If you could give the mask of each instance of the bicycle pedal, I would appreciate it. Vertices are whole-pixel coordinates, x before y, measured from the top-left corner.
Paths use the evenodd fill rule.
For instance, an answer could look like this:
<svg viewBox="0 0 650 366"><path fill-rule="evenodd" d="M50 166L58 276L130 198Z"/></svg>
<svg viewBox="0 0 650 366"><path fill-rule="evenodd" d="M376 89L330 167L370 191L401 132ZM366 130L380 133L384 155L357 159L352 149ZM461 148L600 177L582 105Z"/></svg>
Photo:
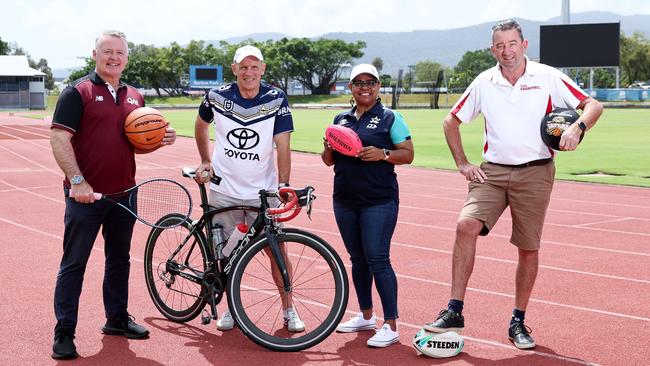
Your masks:
<svg viewBox="0 0 650 366"><path fill-rule="evenodd" d="M203 325L207 325L211 322L211 318L212 318L206 310L204 308L201 318L201 322Z"/></svg>

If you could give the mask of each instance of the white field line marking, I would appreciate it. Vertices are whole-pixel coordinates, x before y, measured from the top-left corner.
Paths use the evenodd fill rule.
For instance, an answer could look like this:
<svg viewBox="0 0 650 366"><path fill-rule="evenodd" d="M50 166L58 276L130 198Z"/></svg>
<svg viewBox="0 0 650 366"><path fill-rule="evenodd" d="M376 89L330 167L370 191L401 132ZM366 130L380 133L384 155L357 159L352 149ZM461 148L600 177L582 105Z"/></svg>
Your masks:
<svg viewBox="0 0 650 366"><path fill-rule="evenodd" d="M624 221L635 220L635 218L626 217L622 217L624 218L605 220L601 221L591 222L581 224L571 225L570 226L578 228L578 227L582 227L591 225L595 225L609 223ZM647 219L640 219L643 220L649 220Z"/></svg>
<svg viewBox="0 0 650 366"><path fill-rule="evenodd" d="M542 243L547 243L547 244L571 247L594 250L610 252L622 254L626 254L644 256L649 256L650 258L650 253L636 252L626 251L614 249L604 248L582 245L542 240ZM409 222L402 221L398 221L398 224L402 224L428 228L432 229L450 231L456 231L455 226L454 228L444 227L433 225L421 224ZM500 234L490 233L490 236L502 238L509 240L509 236ZM331 210L313 209L314 212L320 212L327 213L331 215L333 214Z"/></svg>
<svg viewBox="0 0 650 366"><path fill-rule="evenodd" d="M552 226L570 228L577 228L586 230L603 231L610 232L623 233L633 235L650 236L649 233L634 232L590 227L586 227L581 225L591 225L591 223L580 224L576 225L570 225L554 223L546 221L543 225ZM416 210L421 211L429 211L453 214L458 216L458 211L441 210L428 208L419 207L404 205L400 205L400 209L404 208ZM619 218L619 220L628 220L632 219L646 221L650 221L650 219L642 218L628 217L614 216ZM511 217L502 217L498 220L503 221L512 221ZM576 214L581 214L578 212L573 212ZM616 220L610 220L613 221L618 221Z"/></svg>
<svg viewBox="0 0 650 366"><path fill-rule="evenodd" d="M50 168L30 159L29 159L23 155L14 152L2 146L0 146L2 149L30 163L35 165L48 172L54 173L55 174L60 177L64 176L63 175L58 169L56 170L50 169Z"/></svg>
<svg viewBox="0 0 650 366"><path fill-rule="evenodd" d="M465 339L491 346L499 348L503 348L517 351L517 349L513 346L486 339L463 336ZM62 240L61 236L54 235L43 231L22 225L12 221L0 218L0 221L17 226L26 230L34 232L60 240ZM553 358L587 365L594 365L594 364L578 360L568 357L551 354L535 351L526 351L532 353L545 357ZM402 326L408 327L418 330L422 327L413 324L400 321L397 322ZM131 260L136 262L143 263L143 259L135 257L131 257ZM94 246L93 249L100 252L105 252L101 247ZM353 315L358 313L347 309L346 313ZM378 319L382 320L384 319L380 318Z"/></svg>
<svg viewBox="0 0 650 366"><path fill-rule="evenodd" d="M649 284L650 284L650 280L646 280L612 275L590 272L569 269L558 267L548 266L539 264L539 269L540 268L584 275L589 276L601 277L611 279ZM434 249L415 245L399 243L392 240L391 245L406 247L420 250L436 252L452 255L452 251L438 249ZM496 258L476 255L476 258L493 261L517 265L517 261L508 260Z"/></svg>
<svg viewBox="0 0 650 366"><path fill-rule="evenodd" d="M13 126L4 125L3 127L19 132L23 132L29 134L37 136L42 137L45 139L49 139L49 134L39 133L28 131L27 129L23 129L12 127ZM24 140L28 140L26 139L16 137L17 139Z"/></svg>
<svg viewBox="0 0 650 366"><path fill-rule="evenodd" d="M649 280L618 276L598 273L582 271L558 267L539 265L540 268L565 272L605 278L619 280L642 283L650 284ZM452 251L440 249L431 248L409 244L400 243L395 241L391 241L391 245L401 246L421 250L446 254L452 254ZM502 259L491 257L477 255L476 258L492 261L513 264L517 264L516 261ZM330 231L320 230L309 227L299 227L305 230L331 235L338 236L339 234Z"/></svg>

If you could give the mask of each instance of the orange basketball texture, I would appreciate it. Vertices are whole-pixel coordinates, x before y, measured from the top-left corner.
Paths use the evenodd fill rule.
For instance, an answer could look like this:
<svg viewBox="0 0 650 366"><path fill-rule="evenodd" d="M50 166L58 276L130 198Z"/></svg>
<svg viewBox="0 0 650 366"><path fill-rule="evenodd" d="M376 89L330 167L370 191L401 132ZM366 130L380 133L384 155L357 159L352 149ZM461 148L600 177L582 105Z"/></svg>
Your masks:
<svg viewBox="0 0 650 366"><path fill-rule="evenodd" d="M142 107L134 110L126 117L124 129L126 136L133 146L140 149L148 150L158 147L161 143L164 137L168 123L160 112L153 108L147 107Z"/></svg>

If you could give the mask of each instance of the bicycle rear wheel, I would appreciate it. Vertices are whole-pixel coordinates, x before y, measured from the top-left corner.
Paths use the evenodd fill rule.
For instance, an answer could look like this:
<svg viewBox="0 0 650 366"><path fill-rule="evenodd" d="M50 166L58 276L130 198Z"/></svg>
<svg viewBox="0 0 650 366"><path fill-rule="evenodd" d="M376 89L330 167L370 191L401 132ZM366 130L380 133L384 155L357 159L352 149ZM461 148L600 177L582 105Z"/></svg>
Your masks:
<svg viewBox="0 0 650 366"><path fill-rule="evenodd" d="M347 304L349 290L346 271L341 259L328 243L314 234L295 229L283 229L283 233L278 235L278 239L286 248L292 269L290 276L292 287L291 295L295 309L304 323L305 331L298 333L291 332L287 329L283 315L281 291L284 295L284 289L279 290L273 279L269 255L264 249L270 247L267 238L263 236L256 239L241 252L232 269L228 289L228 298L230 310L242 331L257 344L275 351L299 351L317 344L326 338L336 327L344 314Z"/></svg>
<svg viewBox="0 0 650 366"><path fill-rule="evenodd" d="M166 318L175 322L185 322L193 319L200 314L206 303L203 287L200 280L207 268L208 254L205 238L198 230L190 235L191 223L181 215L171 214L160 219L158 223L162 226L166 224L176 224L184 220L180 226L169 228L154 228L150 233L146 244L144 262L146 284L150 296L156 307Z"/></svg>

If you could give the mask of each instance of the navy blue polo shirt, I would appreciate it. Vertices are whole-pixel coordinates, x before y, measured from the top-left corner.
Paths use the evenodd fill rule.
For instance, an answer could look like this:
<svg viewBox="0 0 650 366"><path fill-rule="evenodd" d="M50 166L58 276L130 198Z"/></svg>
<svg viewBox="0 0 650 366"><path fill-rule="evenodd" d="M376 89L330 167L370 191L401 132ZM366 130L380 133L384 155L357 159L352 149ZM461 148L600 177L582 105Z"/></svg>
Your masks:
<svg viewBox="0 0 650 366"><path fill-rule="evenodd" d="M334 151L334 200L351 206L366 207L385 203L391 201L399 202L399 192L397 178L393 164L385 161L364 162L360 159L355 157L349 157ZM401 114L384 107L381 102L377 102L372 108L364 113L358 121L355 116L356 107L347 112L341 113L334 118L333 124L341 125L351 128L358 134L363 146L374 146L378 148L394 149L394 145L410 139L410 133Z"/></svg>
<svg viewBox="0 0 650 366"><path fill-rule="evenodd" d="M144 99L136 89L123 83L119 83L115 100L106 84L97 73L93 71L86 76L75 81L65 88L59 97L53 117L51 128L63 129L73 134L71 141L77 163L84 177L97 193L116 193L134 186L136 169L134 149L124 134L124 122L127 116L132 110L144 106ZM66 176L63 184L70 188L70 184Z"/></svg>

